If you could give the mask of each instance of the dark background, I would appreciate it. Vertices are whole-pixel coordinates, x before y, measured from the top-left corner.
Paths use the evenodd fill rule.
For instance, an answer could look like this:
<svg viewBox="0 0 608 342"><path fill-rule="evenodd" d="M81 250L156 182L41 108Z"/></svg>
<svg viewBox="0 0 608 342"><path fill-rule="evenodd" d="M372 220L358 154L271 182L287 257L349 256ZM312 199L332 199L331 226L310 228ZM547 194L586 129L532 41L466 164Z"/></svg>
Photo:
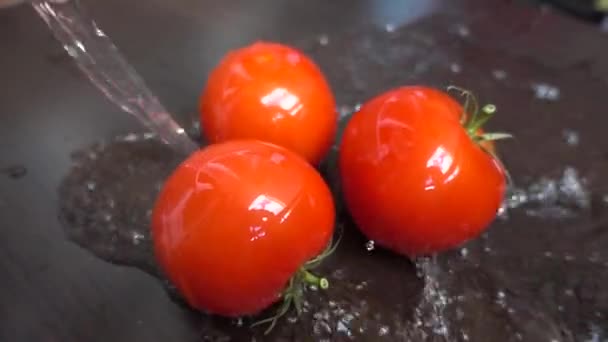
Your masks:
<svg viewBox="0 0 608 342"><path fill-rule="evenodd" d="M104 262L67 240L57 219L58 185L70 168L70 152L99 140L134 131L141 131L140 125L109 102L81 75L34 11L27 5L0 10L0 177L0 341L195 341L201 335L183 310L169 300L160 284L144 273ZM458 56L481 65L492 65L497 53L476 54L480 46L490 51L510 51L509 55L498 53L507 66L510 59L527 56L557 82L574 91L583 85L580 93L569 100L568 105L551 108L553 121L568 117L580 101L586 103L586 110L606 113L606 83L608 79L608 37L591 22L583 22L568 15L518 2L490 1L307 0L213 1L191 0L84 1L89 11L163 102L185 125L195 118L196 99L208 72L227 50L261 38L296 44L326 34L330 37L353 29L365 31L394 21L406 25L425 17L423 29L453 40L440 16L435 27L433 14L447 11L462 18L478 34L472 48L461 50ZM530 108L529 99L516 94L502 97L509 109ZM516 172L529 167L533 169L543 162L531 156L514 161ZM337 93L340 104L353 105L352 92ZM331 77L333 87L350 87L336 77ZM526 126L522 116L512 127ZM582 123L580 127L588 127L594 133L593 123ZM487 93L500 100L501 93ZM436 71L437 79L447 71ZM598 20L598 14L585 17Z"/></svg>

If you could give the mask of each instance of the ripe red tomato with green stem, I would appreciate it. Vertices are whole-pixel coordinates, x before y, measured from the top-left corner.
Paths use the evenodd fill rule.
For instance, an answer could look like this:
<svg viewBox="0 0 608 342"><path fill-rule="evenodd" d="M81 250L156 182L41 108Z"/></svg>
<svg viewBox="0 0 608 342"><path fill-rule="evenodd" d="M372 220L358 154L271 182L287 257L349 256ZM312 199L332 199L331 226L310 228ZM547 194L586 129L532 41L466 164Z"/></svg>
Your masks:
<svg viewBox="0 0 608 342"><path fill-rule="evenodd" d="M155 255L162 269L190 306L206 312L231 317L256 314L281 299L285 300L282 310L286 311L291 304L299 305L304 288L309 283L325 289L328 280L316 276L309 271L326 256L334 228L335 215L332 194L318 172L305 160L294 152L273 144L250 140L235 140L209 146L193 154L178 167L167 180L158 197L153 211L152 228Z"/></svg>
<svg viewBox="0 0 608 342"><path fill-rule="evenodd" d="M295 48L282 44L266 42L257 42L228 53L212 71L200 99L199 109L202 133L212 143L235 139L256 139L281 145L300 154L312 164L317 165L325 156L333 143L337 127L337 116L336 105L331 89L320 68L307 56Z"/></svg>
<svg viewBox="0 0 608 342"><path fill-rule="evenodd" d="M339 169L345 203L358 228L376 244L411 257L439 252L455 247L479 235L494 219L503 199L506 187L506 172L495 155L492 141L510 136L502 133L486 134L480 129L494 113L495 107L491 105L478 109L474 97L468 92L461 92L467 99L465 108L446 93L429 87L410 86L390 90L366 102L347 124L340 145Z"/></svg>

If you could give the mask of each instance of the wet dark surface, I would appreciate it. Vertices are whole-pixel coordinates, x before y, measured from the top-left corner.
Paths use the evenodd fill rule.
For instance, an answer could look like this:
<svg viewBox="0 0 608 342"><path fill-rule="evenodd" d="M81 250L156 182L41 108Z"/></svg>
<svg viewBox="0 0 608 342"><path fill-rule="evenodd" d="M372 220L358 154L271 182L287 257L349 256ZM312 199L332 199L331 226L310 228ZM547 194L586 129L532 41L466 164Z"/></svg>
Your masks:
<svg viewBox="0 0 608 342"><path fill-rule="evenodd" d="M149 135L144 135L136 122L105 101L78 73L31 9L24 6L0 11L0 51L0 75L0 219L0 341L265 341L345 341L602 341L608 338L608 191L608 143L604 131L608 124L608 36L593 26L572 20L552 11L504 1L372 1L244 2L211 7L205 1L150 1L87 3L98 21L178 119L189 127L195 118L196 97L210 68L226 50L260 38L284 41L307 51L326 71L344 115L373 94L401 84L423 83L440 87L455 84L475 90L481 100L497 104L500 113L489 126L514 133L516 140L501 144L501 154L516 182L500 216L485 236L437 259L411 262L381 250L367 251L365 240L344 217L344 239L336 253L321 269L333 283L328 292L310 292L306 313L297 321L288 316L268 337L248 328L249 319L229 321L194 313L168 297L151 254L148 215L159 185L180 159ZM330 164L325 166L326 177L333 179ZM139 14L138 25L129 17Z"/></svg>

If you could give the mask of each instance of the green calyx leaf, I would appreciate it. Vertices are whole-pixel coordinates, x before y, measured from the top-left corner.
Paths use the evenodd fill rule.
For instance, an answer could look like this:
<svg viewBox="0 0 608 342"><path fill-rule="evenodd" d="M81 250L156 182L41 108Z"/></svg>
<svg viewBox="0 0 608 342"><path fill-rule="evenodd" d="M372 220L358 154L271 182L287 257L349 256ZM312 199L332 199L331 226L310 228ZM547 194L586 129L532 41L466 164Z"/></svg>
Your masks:
<svg viewBox="0 0 608 342"><path fill-rule="evenodd" d="M477 100L475 96L471 91L455 86L448 86L447 91L455 91L462 97L464 97L463 112L461 115L461 122L470 137L477 143L485 141L491 141L512 138L513 136L507 133L480 133L479 131L495 114L497 110L496 106L492 104L487 104L480 108Z"/></svg>
<svg viewBox="0 0 608 342"><path fill-rule="evenodd" d="M253 323L251 327L269 324L264 334L269 334L276 325L279 319L287 314L292 306L295 307L298 316L301 314L304 300L304 294L309 287L314 287L317 289L325 290L329 288L329 282L327 278L317 276L310 271L317 267L328 257L335 251L342 237L342 231L340 228L336 241L331 240L323 252L316 257L310 260L303 265L289 281L287 286L280 295L282 302L273 316Z"/></svg>
<svg viewBox="0 0 608 342"><path fill-rule="evenodd" d="M492 149L488 148L481 143L485 142L501 140L514 138L511 134L503 132L499 132L481 133L480 130L495 114L497 110L496 106L492 104L487 104L480 108L477 100L475 96L471 91L455 86L448 86L447 91L456 91L459 96L464 97L463 112L461 115L461 123L469 136L481 149L492 157L500 166L504 172L506 180L508 184L512 184L512 179L508 170L500 159Z"/></svg>

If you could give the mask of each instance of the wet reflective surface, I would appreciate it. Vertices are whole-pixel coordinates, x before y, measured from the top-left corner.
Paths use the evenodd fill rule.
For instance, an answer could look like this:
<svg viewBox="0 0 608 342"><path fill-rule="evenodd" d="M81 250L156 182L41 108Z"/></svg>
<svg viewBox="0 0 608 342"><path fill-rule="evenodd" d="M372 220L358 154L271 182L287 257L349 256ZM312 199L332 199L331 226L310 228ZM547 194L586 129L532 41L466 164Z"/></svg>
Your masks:
<svg viewBox="0 0 608 342"><path fill-rule="evenodd" d="M496 103L501 113L489 125L513 133L517 138L500 149L515 181L500 215L486 235L458 250L413 264L382 250L356 232L346 216L344 241L323 269L332 283L328 292L311 292L301 319L288 318L268 337L247 328L251 318L228 320L205 316L169 301L151 254L148 213L158 186L179 159L151 137L127 135L139 126L102 99L74 69L33 13L19 7L0 11L0 44L13 53L0 55L4 86L0 105L4 114L0 119L0 169L20 165L28 171L19 178L0 172L0 268L5 273L0 280L0 340L121 341L261 341L344 341L601 341L608 338L607 246L608 184L604 178L608 165L605 115L608 71L605 33L548 11L504 2L469 1L441 2L404 23L372 9L389 2L244 2L239 6L214 7L202 2L179 1L170 3L155 0L143 7L134 2L87 3L107 34L113 38L167 106L186 125L196 119L196 101L204 75L226 50L264 36L289 42L311 54L326 72L335 90L341 116L347 117L361 102L380 91L405 83L421 82L442 87L452 83L477 90L479 97ZM73 165L68 153L80 149ZM139 14L138 25L132 25L132 14ZM333 185L336 174L324 172ZM55 221L59 210L62 225ZM323 165L332 170L333 161ZM412 1L416 9L422 2Z"/></svg>

